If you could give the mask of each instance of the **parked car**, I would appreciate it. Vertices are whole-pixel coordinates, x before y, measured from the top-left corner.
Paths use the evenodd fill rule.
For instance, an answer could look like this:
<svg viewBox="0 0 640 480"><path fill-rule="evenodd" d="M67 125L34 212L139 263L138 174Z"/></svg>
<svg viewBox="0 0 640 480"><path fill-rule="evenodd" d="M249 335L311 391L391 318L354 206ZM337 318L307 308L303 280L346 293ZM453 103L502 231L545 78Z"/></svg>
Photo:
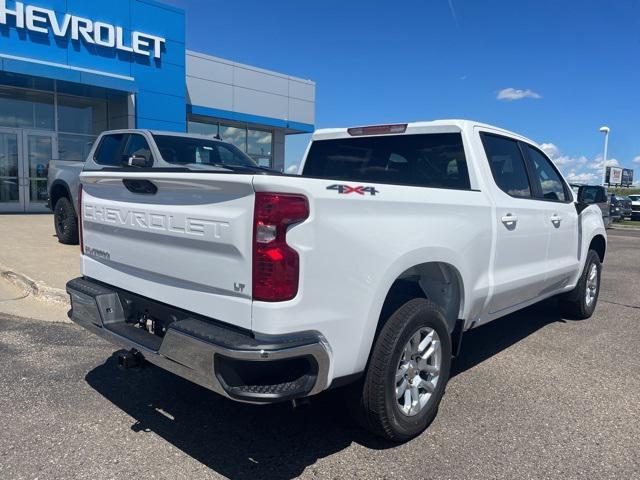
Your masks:
<svg viewBox="0 0 640 480"><path fill-rule="evenodd" d="M611 194L610 201L610 208L611 216L614 221L622 220L626 218L630 218L632 215L632 201L627 197L614 194Z"/></svg>
<svg viewBox="0 0 640 480"><path fill-rule="evenodd" d="M633 194L628 196L630 199L632 203L632 216L631 216L633 220L639 220L640 218L640 194Z"/></svg>
<svg viewBox="0 0 640 480"><path fill-rule="evenodd" d="M633 208L632 199L628 196L623 196L621 197L622 201L622 208L623 218L627 219L631 219L633 215Z"/></svg>
<svg viewBox="0 0 640 480"><path fill-rule="evenodd" d="M610 226L612 221L610 214L610 204L609 197L607 193L606 187L598 185L572 184L570 185L576 197L577 201L597 204L602 213L603 221L606 229Z"/></svg>
<svg viewBox="0 0 640 480"><path fill-rule="evenodd" d="M464 332L549 297L558 296L564 313L574 318L591 317L599 297L601 264L606 252L606 235L599 207L574 200L573 193L553 163L534 142L514 133L469 121L455 120L321 130L315 132L298 176L261 170L252 159L228 143L191 135L139 130L110 131L100 136L84 166L80 191L82 276L68 282L72 321L128 350L118 357L124 367L146 360L236 401L267 403L312 396L333 387L349 385L344 397L366 428L390 440L404 441L421 433L435 417L449 377L452 359L459 352Z"/></svg>

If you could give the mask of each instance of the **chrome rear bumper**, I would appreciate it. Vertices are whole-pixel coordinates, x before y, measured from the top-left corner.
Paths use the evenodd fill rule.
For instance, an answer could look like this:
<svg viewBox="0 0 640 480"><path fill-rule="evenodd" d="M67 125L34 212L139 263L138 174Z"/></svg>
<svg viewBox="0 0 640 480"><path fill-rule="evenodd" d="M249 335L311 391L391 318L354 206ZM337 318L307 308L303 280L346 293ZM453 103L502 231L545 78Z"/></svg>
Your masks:
<svg viewBox="0 0 640 480"><path fill-rule="evenodd" d="M331 350L325 339L318 332L305 332L288 335L262 335L235 329L214 321L171 308L151 300L139 298L147 304L152 303L171 318L163 338L133 326L122 304L129 305L137 296L86 278L77 278L66 283L72 306L70 317L73 322L121 347L139 351L149 362L191 381L235 400L256 403L282 401L316 394L329 387L331 363Z"/></svg>

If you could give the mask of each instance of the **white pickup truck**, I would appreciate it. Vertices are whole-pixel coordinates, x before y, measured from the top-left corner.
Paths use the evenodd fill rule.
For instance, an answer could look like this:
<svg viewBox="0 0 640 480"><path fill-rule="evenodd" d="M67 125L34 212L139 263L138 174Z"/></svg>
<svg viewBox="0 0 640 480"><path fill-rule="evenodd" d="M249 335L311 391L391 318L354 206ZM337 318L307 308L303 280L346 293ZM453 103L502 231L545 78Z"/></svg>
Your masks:
<svg viewBox="0 0 640 480"><path fill-rule="evenodd" d="M262 169L236 148L218 140L192 135L136 130L105 132L96 142L81 176L80 218L82 277L68 282L73 321L127 349L120 361L125 365L143 359L235 400L258 403L300 399L348 383L357 417L373 432L398 442L420 434L434 418L448 380L452 359L459 351L464 332L556 294L567 316L589 318L596 305L607 240L599 207L576 202L566 181L536 144L517 134L471 121L447 120L404 124L320 130L314 134L297 176Z"/></svg>

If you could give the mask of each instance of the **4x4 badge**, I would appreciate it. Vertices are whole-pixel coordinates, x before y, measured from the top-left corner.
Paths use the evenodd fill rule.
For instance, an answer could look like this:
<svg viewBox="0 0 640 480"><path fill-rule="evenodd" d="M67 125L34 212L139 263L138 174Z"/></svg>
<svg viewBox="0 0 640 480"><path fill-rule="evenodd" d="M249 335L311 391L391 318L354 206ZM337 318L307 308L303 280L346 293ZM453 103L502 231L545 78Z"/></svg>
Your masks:
<svg viewBox="0 0 640 480"><path fill-rule="evenodd" d="M330 190L336 190L340 194L348 194L355 193L361 195L369 194L373 196L380 192L373 187L369 186L352 186L344 184L332 184L325 189Z"/></svg>

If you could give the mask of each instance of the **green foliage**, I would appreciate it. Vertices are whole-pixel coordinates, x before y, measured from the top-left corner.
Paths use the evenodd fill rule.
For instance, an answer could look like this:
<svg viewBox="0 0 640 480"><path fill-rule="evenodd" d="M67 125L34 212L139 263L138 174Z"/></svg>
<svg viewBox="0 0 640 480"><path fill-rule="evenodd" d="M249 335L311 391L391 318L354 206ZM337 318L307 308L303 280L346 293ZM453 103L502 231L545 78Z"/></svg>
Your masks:
<svg viewBox="0 0 640 480"><path fill-rule="evenodd" d="M640 188L626 188L614 187L610 187L606 190L610 193L614 193L618 195L624 196L632 194L640 194Z"/></svg>

